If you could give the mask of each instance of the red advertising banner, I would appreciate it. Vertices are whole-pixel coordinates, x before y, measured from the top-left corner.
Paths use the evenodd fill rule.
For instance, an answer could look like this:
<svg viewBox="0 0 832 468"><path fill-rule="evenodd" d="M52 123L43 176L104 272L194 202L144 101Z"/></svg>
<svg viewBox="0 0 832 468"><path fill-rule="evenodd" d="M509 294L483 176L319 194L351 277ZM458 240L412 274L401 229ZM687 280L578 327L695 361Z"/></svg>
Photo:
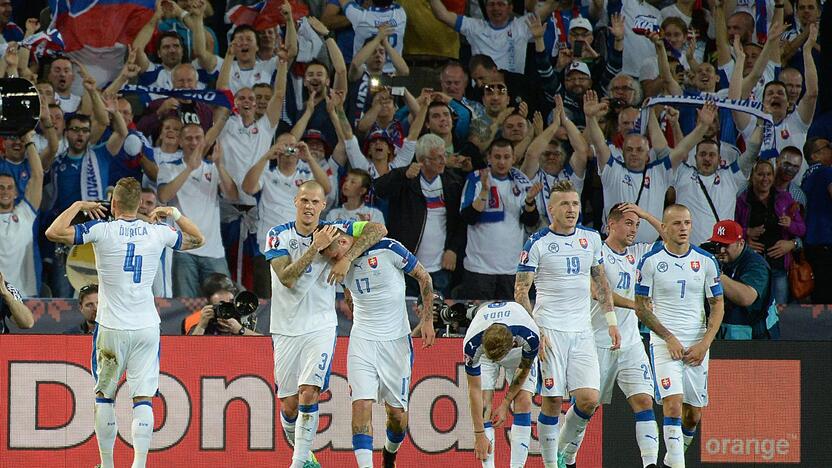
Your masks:
<svg viewBox="0 0 832 468"><path fill-rule="evenodd" d="M161 347L160 397L154 400L155 428L149 465L166 467L289 466L291 453L280 426L279 403L274 395L272 345L269 337L163 337ZM90 336L0 335L0 467L90 467L98 463L98 450L94 435L93 378L90 371L91 341ZM409 467L438 462L438 466L479 467L472 451L473 441L460 339L439 339L434 347L423 351L417 341L410 400L410 430L398 456L399 466ZM330 390L320 402L320 425L314 448L323 467L355 466L351 437L351 407L346 372L347 338L338 338ZM120 436L115 449L117 466L129 466L132 459L131 434L132 408L128 386L122 385L115 401ZM602 416L599 411L590 424L578 461L580 466L602 466ZM381 464L380 450L384 442L384 407L376 405L373 417L377 466ZM509 465L508 425L496 431L496 466ZM532 441L527 467L542 467L537 441ZM536 420L540 407L533 407L532 420Z"/></svg>
<svg viewBox="0 0 832 468"><path fill-rule="evenodd" d="M733 360L711 360L709 367L709 406L703 410L701 450L701 462L764 463L800 463L801 457L801 360Z"/></svg>

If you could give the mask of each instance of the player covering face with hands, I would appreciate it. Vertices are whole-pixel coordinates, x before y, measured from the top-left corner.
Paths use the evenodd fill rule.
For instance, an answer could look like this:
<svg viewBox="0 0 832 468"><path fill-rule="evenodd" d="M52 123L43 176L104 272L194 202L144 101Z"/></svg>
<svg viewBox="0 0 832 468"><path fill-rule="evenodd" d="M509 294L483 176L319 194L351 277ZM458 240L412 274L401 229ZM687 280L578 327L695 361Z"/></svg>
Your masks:
<svg viewBox="0 0 832 468"><path fill-rule="evenodd" d="M387 415L386 439L383 451L383 467L394 466L397 452L405 436L408 418L407 412L413 352L405 295L405 274L411 275L419 284L422 303L420 310L420 322L417 329L423 340L423 349L432 346L435 340L432 311L433 293L431 277L414 255L398 242L388 238L384 238L353 260L342 283L347 304L353 310L353 324L350 335L347 367L352 400L353 446L358 466L364 468L373 466L372 402L383 400ZM322 253L334 262L340 261L355 244L357 240L332 226L326 226L327 230L335 229L334 240Z"/></svg>
<svg viewBox="0 0 832 468"><path fill-rule="evenodd" d="M531 435L531 405L537 384L537 356L540 340L539 328L523 306L515 302L495 302L481 304L476 310L463 342L463 350L469 391L468 396L475 438L475 454L485 468L494 468L494 427L500 427L506 419L509 409L514 414L511 429L511 453L510 464L512 468L523 467L526 462ZM498 385L499 368L504 370L509 389L501 404L492 412L491 398Z"/></svg>

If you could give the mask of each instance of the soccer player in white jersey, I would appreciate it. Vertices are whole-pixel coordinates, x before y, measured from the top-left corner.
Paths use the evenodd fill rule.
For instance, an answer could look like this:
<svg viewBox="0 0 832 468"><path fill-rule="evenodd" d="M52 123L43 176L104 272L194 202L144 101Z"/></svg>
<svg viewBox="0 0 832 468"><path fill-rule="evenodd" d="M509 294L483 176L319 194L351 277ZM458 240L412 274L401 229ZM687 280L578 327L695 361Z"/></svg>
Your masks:
<svg viewBox="0 0 832 468"><path fill-rule="evenodd" d="M281 422L288 441L294 446L292 468L302 468L310 457L310 452L318 426L318 402L320 393L327 390L329 376L336 338L335 283L343 280L351 263L370 247L378 242L387 232L383 225L369 222L344 222L336 225L320 221L320 215L326 205L324 189L316 181L309 181L302 183L294 199L296 210L296 221L274 227L268 233L264 247L265 256L271 267L272 298L271 305L271 332L274 346L275 382L278 397L281 401ZM357 238L353 245L340 260L332 264L320 252L331 244L339 227L347 233ZM300 430L295 432L295 420Z"/></svg>
<svg viewBox="0 0 832 468"><path fill-rule="evenodd" d="M532 312L528 291L533 281L537 290L537 298L533 311L535 321L541 329L540 366L543 402L538 422L538 431L545 468L554 468L568 444L577 442L598 405L600 381L599 367L590 317L590 295L593 290L608 324L608 332L612 340L612 349L618 349L620 341L612 294L604 271L601 238L596 231L577 225L580 208L579 196L570 181L560 181L553 187L548 206L551 224L529 238L521 252L515 287L515 300ZM563 396L574 396L575 402L569 410L561 427L557 425Z"/></svg>
<svg viewBox="0 0 832 468"><path fill-rule="evenodd" d="M475 454L485 468L494 468L494 428L503 422L509 409L513 411L513 423L511 429L511 468L523 467L526 462L531 435L531 403L537 388L537 357L540 341L540 331L533 318L523 306L515 302L491 302L478 305L463 341L463 349L468 386L468 398L475 437ZM491 412L491 397L496 386L500 368L504 370L509 389L500 406Z"/></svg>
<svg viewBox="0 0 832 468"><path fill-rule="evenodd" d="M660 221L636 205L621 203L613 206L608 216L609 235L602 246L606 276L612 289L616 316L621 336L620 350L613 350L608 333L608 326L603 313L597 301L592 301L591 316L599 362L601 379L600 390L600 403L610 404L614 384L617 381L635 415L636 438L644 467L656 467L659 448L658 431L653 410L654 387L649 362L642 343L635 313L634 292L637 265L643 256L656 247L651 243L634 243L641 219L647 220L658 231L661 227ZM574 466L578 446L568 445L565 451L565 462L567 467Z"/></svg>
<svg viewBox="0 0 832 468"><path fill-rule="evenodd" d="M396 454L405 436L408 420L407 413L413 353L405 294L405 272L419 283L421 301L419 330L423 340L423 349L432 346L435 340L432 311L433 293L431 277L413 254L397 241L385 237L353 261L343 283L346 302L353 309L353 324L350 334L347 368L352 400L352 440L358 468L373 467L372 403L377 400L383 400L387 414L386 439L383 451L383 467L395 468ZM338 262L356 242L355 238L338 232L335 239L322 254Z"/></svg>
<svg viewBox="0 0 832 468"><path fill-rule="evenodd" d="M99 305L96 318L97 325L93 337L92 369L95 380L95 431L99 447L102 468L113 468L113 449L118 431L114 405L114 400L121 375L126 371L133 403L132 442L134 450L133 468L145 467L154 424L151 399L158 392L159 372L160 319L154 303L152 286L162 253L166 247L183 250L199 247L205 240L196 225L173 207L158 208L151 213L153 223L163 218L172 217L181 228L181 232L167 225L150 223L137 219L141 188L134 178L123 178L117 183L113 193L111 211L115 219L108 222L103 221L104 209L98 202L79 200L58 216L45 233L50 241L72 245L92 243L95 252L99 286ZM87 212L95 220L71 227L70 222L81 211Z"/></svg>
<svg viewBox="0 0 832 468"><path fill-rule="evenodd" d="M670 205L664 211L661 229L665 246L645 255L639 264L635 295L636 313L641 322L651 330L651 356L657 395L663 406L664 419L663 434L667 452L663 465L675 468L684 467L683 427L694 430L701 417L701 408L708 404L707 380L709 348L719 329L724 315L723 294L717 262L712 255L688 242L691 229L690 211L684 205ZM706 321L704 305L706 297L710 306L710 314ZM690 430L684 436L688 444L694 433Z"/></svg>

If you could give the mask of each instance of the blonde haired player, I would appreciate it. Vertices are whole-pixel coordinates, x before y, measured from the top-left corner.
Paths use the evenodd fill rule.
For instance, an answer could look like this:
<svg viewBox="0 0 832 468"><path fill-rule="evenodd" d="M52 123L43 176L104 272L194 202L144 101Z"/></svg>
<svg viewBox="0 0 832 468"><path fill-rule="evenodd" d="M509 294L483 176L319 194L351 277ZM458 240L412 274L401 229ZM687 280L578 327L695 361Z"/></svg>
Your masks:
<svg viewBox="0 0 832 468"><path fill-rule="evenodd" d="M142 191L139 182L132 178L123 178L117 183L113 192L111 210L114 220L104 222L105 210L100 203L92 201L77 201L61 214L45 232L49 240L66 244L94 244L99 287L99 303L93 340L92 368L96 383L95 430L100 452L102 468L113 468L113 448L118 431L114 406L114 400L120 376L126 371L133 401L132 435L134 451L133 468L145 468L154 424L151 399L158 391L159 369L160 318L155 306L152 286L164 249L186 250L197 248L203 244L204 238L194 223L180 213L178 209L169 207L154 209L148 222L136 219ZM94 220L71 227L70 222L81 211L87 212ZM172 217L181 230L155 222L168 217Z"/></svg>
<svg viewBox="0 0 832 468"><path fill-rule="evenodd" d="M540 364L541 392L543 403L538 421L538 431L545 468L553 468L562 460L566 445L577 443L599 403L600 372L590 314L590 296L596 297L607 322L613 349L618 349L620 341L612 294L604 269L601 237L597 232L577 224L580 208L580 200L577 192L570 181L560 181L552 189L547 209L552 223L529 238L524 246L517 269L514 299L532 312L528 291L533 281L537 291L533 315L541 333ZM564 396L574 396L575 402L569 410L560 429L557 422Z"/></svg>

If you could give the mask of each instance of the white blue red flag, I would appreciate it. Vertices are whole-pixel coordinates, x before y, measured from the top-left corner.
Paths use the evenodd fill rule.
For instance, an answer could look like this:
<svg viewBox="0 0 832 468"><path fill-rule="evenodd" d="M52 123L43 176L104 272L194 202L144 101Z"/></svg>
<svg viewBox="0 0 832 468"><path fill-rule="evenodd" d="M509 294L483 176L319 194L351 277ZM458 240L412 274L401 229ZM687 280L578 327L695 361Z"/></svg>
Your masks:
<svg viewBox="0 0 832 468"><path fill-rule="evenodd" d="M225 16L225 22L236 26L247 25L252 26L255 30L260 31L280 25L286 24L280 9L283 0L264 0L251 5L237 5L229 9ZM309 8L303 3L293 0L289 2L292 7L292 16L296 21L309 14Z"/></svg>
<svg viewBox="0 0 832 468"><path fill-rule="evenodd" d="M50 27L60 31L65 45L65 51L69 52L86 48L101 49L113 47L117 44L130 45L138 32L147 22L152 15L155 8L155 0L49 0L49 5L52 12L52 23Z"/></svg>
<svg viewBox="0 0 832 468"><path fill-rule="evenodd" d="M53 56L64 50L64 44L61 33L56 29L49 29L49 30L36 33L20 42L20 46L30 48L30 54L39 59L45 56Z"/></svg>

